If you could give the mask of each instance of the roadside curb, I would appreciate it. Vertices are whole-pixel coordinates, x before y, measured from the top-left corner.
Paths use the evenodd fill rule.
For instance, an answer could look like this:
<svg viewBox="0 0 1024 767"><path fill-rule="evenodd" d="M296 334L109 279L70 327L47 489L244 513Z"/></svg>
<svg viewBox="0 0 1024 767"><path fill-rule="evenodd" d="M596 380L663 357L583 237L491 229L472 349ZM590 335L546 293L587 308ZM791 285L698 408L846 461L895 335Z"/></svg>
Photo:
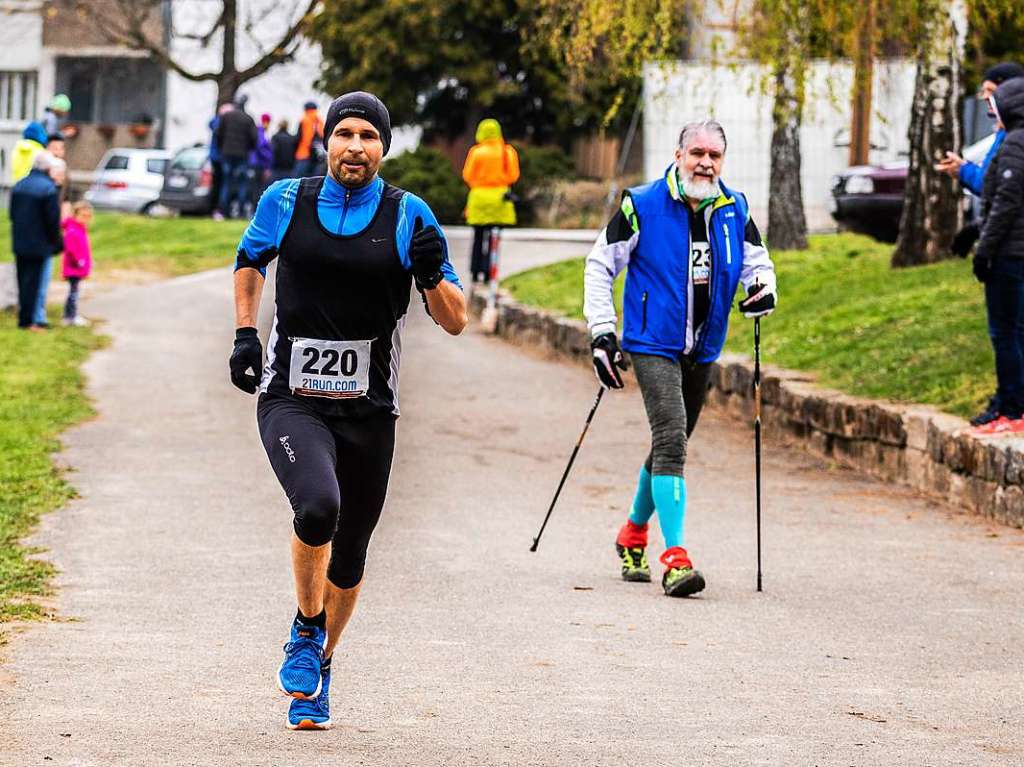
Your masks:
<svg viewBox="0 0 1024 767"><path fill-rule="evenodd" d="M813 375L762 365L762 416L765 427L795 438L812 453L880 479L903 485L1007 525L1024 528L1024 437L973 437L965 420L922 405L908 405L856 397L816 385ZM512 342L547 349L580 364L590 365L589 335L584 323L521 304L502 291L499 298L496 334ZM712 366L710 404L753 421L753 362L743 355L725 354ZM479 316L487 300L482 292L475 292L470 301L472 314Z"/></svg>
<svg viewBox="0 0 1024 767"><path fill-rule="evenodd" d="M553 242L576 242L592 246L601 230L596 229L562 229L540 228L523 228L509 227L501 229L501 237L502 241ZM457 225L443 226L446 234L450 236L454 235L471 238L473 234L473 227Z"/></svg>

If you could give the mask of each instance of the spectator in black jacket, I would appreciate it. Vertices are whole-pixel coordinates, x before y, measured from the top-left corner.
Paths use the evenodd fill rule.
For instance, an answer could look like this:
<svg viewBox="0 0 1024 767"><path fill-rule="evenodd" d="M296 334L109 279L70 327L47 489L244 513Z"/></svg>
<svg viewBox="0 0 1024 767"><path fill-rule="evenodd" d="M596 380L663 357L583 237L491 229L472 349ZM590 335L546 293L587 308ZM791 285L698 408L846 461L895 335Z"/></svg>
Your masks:
<svg viewBox="0 0 1024 767"><path fill-rule="evenodd" d="M30 173L11 188L9 213L11 224L12 247L15 257L18 287L18 327L41 331L45 326L33 322L43 270L53 255L63 250L59 197L57 187L50 175L53 171L63 172L64 162L44 150L35 156Z"/></svg>
<svg viewBox="0 0 1024 767"><path fill-rule="evenodd" d="M974 273L984 283L989 331L995 353L997 390L988 410L972 421L987 433L1024 432L1024 76L1008 80L998 87L992 99L993 109L1000 127L1006 130L1006 138L985 172L982 202L982 226L974 260Z"/></svg>
<svg viewBox="0 0 1024 767"><path fill-rule="evenodd" d="M281 119L277 126L277 132L271 140L272 151L273 155L271 171L272 182L293 177L295 164L295 153L298 142L298 136L288 132L289 123L287 119Z"/></svg>
<svg viewBox="0 0 1024 767"><path fill-rule="evenodd" d="M255 149L258 143L258 134L255 122L245 110L246 96L239 96L235 102L235 108L220 115L215 132L215 141L221 157L222 173L222 184L215 218L232 215L232 203L237 201L240 215L244 215L244 204L247 199L248 169L248 158L251 151Z"/></svg>

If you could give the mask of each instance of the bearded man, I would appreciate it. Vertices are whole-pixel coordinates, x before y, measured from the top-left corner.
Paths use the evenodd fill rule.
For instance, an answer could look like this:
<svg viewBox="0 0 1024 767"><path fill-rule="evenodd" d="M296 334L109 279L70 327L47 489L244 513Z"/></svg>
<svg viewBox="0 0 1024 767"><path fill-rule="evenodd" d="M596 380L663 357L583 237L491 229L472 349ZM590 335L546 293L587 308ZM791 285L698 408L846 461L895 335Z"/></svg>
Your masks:
<svg viewBox="0 0 1024 767"><path fill-rule="evenodd" d="M666 595L682 598L703 590L707 584L683 547L686 504L685 462L688 442L704 402L712 362L720 355L727 333L730 306L741 281L747 294L739 306L746 318L766 316L776 308L775 269L751 216L745 196L719 182L727 146L724 128L712 119L687 124L681 132L673 163L662 178L624 192L620 208L600 235L586 261L584 311L591 332L594 369L603 387L623 389L622 371L628 367L625 351L633 362L652 434L651 448L641 469L631 510L615 541L624 581L650 582L651 576L646 554L648 523L656 511L665 542L663 588ZM612 295L614 278L628 266L623 303L623 331L621 347Z"/></svg>

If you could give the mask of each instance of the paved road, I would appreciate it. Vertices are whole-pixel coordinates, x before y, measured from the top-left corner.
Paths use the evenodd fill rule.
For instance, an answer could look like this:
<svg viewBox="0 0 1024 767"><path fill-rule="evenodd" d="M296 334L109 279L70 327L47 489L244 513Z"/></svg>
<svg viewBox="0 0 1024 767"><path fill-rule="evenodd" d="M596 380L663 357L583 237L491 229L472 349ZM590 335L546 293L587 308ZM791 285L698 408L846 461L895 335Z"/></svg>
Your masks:
<svg viewBox="0 0 1024 767"><path fill-rule="evenodd" d="M1024 535L947 513L899 490L829 469L800 453L773 447L767 452L766 594L754 594L751 441L746 427L712 412L702 421L691 451L689 543L710 584L702 599L668 600L653 586L621 583L611 544L646 447L641 403L635 391L607 397L538 554L527 549L596 388L590 374L472 332L453 340L418 315L407 330L398 459L387 508L372 546L363 601L335 663L332 733L294 734L283 729L286 704L272 680L294 604L288 565L289 510L257 440L252 401L230 388L224 368L231 332L230 275L219 272L118 290L97 297L89 312L106 317L113 344L87 364L99 417L67 434L65 454L83 498L46 519L37 537L60 567L59 621L32 626L12 637L0 675L0 765L467 765L1000 765L1024 764L1024 610Z"/></svg>

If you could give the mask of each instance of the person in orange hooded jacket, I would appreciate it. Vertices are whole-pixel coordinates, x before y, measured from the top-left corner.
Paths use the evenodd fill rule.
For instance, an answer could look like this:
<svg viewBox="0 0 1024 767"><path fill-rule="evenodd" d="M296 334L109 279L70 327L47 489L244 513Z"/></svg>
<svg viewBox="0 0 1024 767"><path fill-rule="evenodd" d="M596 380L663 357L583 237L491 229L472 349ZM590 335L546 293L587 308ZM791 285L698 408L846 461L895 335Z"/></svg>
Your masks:
<svg viewBox="0 0 1024 767"><path fill-rule="evenodd" d="M473 281L487 281L490 264L490 229L494 227L510 226L516 224L516 214L509 187L520 177L519 157L514 147L504 142L501 127L497 120L488 118L479 123L476 133L476 143L470 150L463 168L463 179L470 188L465 211L467 223L474 227L474 239L470 267Z"/></svg>

